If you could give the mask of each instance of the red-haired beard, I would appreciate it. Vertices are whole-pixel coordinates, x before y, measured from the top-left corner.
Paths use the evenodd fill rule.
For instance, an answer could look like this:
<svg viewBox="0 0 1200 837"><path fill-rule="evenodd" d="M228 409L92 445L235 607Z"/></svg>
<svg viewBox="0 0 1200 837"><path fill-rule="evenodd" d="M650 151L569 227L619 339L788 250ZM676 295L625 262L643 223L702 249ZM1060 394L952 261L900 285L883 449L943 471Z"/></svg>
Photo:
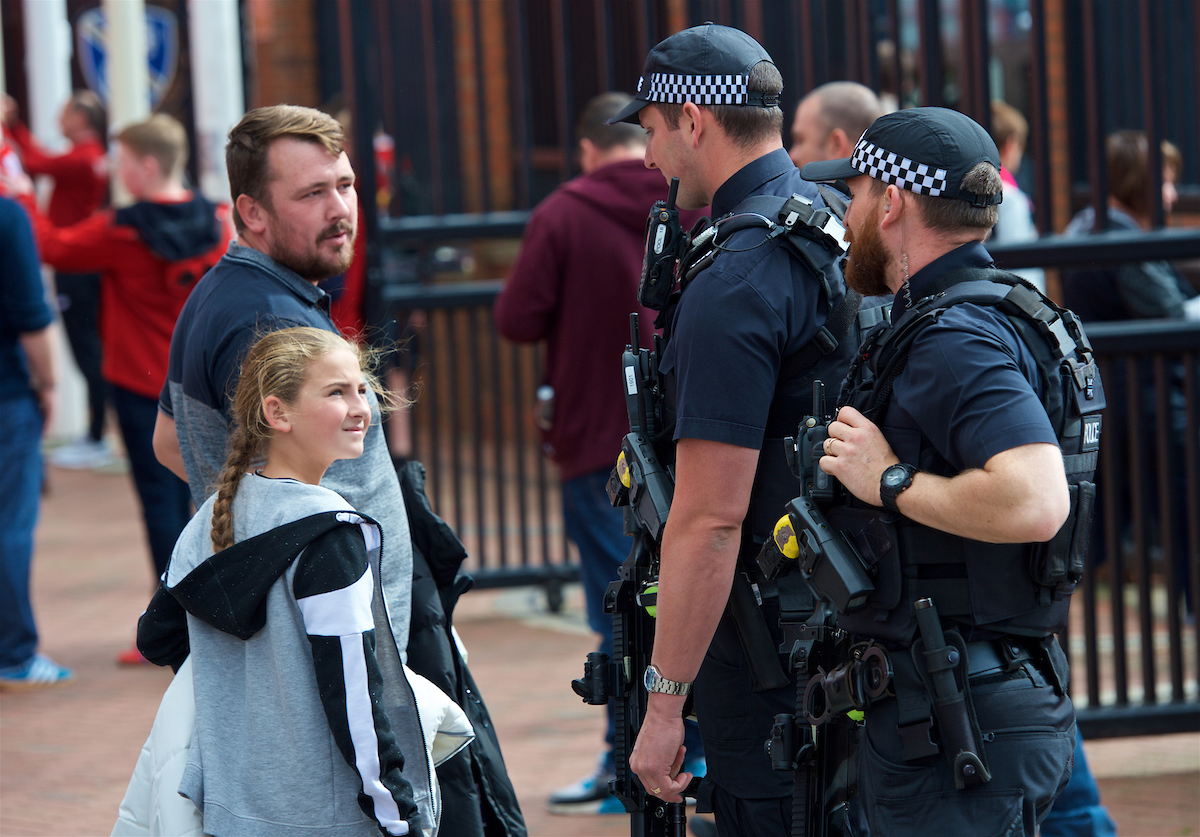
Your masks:
<svg viewBox="0 0 1200 837"><path fill-rule="evenodd" d="M864 296L878 296L893 293L887 282L894 260L885 248L879 229L881 209L877 202L868 218L861 224L858 232L846 231L846 236L850 244L844 268L844 278L847 286Z"/></svg>

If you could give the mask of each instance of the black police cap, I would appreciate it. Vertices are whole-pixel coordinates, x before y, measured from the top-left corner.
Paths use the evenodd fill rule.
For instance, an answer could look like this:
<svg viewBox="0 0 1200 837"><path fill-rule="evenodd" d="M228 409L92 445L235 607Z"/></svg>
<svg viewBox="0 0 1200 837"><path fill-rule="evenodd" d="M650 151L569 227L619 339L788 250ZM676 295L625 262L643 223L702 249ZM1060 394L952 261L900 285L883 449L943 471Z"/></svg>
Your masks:
<svg viewBox="0 0 1200 837"><path fill-rule="evenodd" d="M779 92L769 93L748 90L750 72L761 62L774 63L767 52L752 37L737 29L707 22L671 35L653 48L647 57L634 100L608 122L638 122L637 113L648 104L692 102L699 105L745 105L763 107L779 107Z"/></svg>
<svg viewBox="0 0 1200 837"><path fill-rule="evenodd" d="M999 154L994 141L978 123L958 111L935 107L924 107L897 111L878 118L864 133L850 158L808 163L801 170L801 177L811 181L845 180L864 174L915 193L964 200L980 207L1000 204L1003 194L977 195L961 188L960 184L967 173L979 163L987 162L1000 169Z"/></svg>

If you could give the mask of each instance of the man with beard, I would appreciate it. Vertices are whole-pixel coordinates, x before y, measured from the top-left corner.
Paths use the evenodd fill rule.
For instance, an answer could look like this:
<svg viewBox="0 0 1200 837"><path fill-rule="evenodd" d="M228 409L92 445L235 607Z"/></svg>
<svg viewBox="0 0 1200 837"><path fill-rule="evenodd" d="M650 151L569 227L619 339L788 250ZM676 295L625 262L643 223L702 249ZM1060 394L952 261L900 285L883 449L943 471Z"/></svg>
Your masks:
<svg viewBox="0 0 1200 837"><path fill-rule="evenodd" d="M172 339L166 387L161 392L154 442L157 458L188 481L197 508L206 500L225 460L229 407L245 351L267 331L305 325L336 331L329 314L329 299L316 283L344 271L352 258L357 218L355 176L343 146L343 131L333 118L309 108L281 105L251 110L230 132L226 153L237 240L196 286L181 312ZM362 458L336 463L323 482L380 522L389 541L390 558L407 564L407 525L395 475L381 434L374 423ZM408 609L395 615L404 628L399 641L407 640Z"/></svg>
<svg viewBox="0 0 1200 837"><path fill-rule="evenodd" d="M850 833L899 835L954 834L1033 834L1070 775L1075 715L1066 691L1067 661L1053 634L1064 627L1073 580L1053 589L1037 568L1039 556L1057 555L1064 532L1070 549L1087 550L1069 537L1090 524L1090 511L1083 510L1095 457L1103 395L1073 314L1055 307L1015 277L995 271L983 243L995 221L1002 191L996 145L979 125L957 111L919 107L887 115L873 123L848 159L810 163L801 170L807 180L846 180L853 198L845 219L851 242L846 284L864 294L896 293L891 325L863 343L819 464L854 496L827 514L873 564L875 591L865 609L839 616L839 627L885 648L894 669L892 691L868 707L859 753L858 790L849 810ZM1017 309L1038 313L1049 332L1029 329ZM933 649L942 634L954 653L928 657L917 644ZM1080 380L1060 377L1059 362L1080 370ZM1062 338L1055 358L1043 332ZM958 715L946 707L949 694L958 694Z"/></svg>
<svg viewBox="0 0 1200 837"><path fill-rule="evenodd" d="M802 244L804 257L768 226L768 218L742 206L761 205L763 195L779 198L768 214L777 216L786 199L822 205L815 186L803 181L782 145L781 75L766 51L743 31L707 23L670 36L649 52L635 99L614 119L639 122L647 131L646 166L680 181L676 203L683 210L711 205L718 229L715 248L664 310L666 344L658 366L666 381L665 413L670 424L658 455L674 463L675 489L662 543L652 664L645 673L649 693L646 715L629 762L647 791L667 802L677 802L693 775L684 769L682 708L694 682L695 707L709 769L698 792L697 811L714 811L720 834L788 835L791 831L793 774L774 770L762 751L776 714L795 712L796 683L778 658L780 599L753 561L798 484L786 463L783 440L812 409L813 379L840 380L854 350L853 339L842 340L829 353L794 364L818 338L829 333L846 292L836 269L818 272L815 263L829 263L842 252L833 242ZM733 615L731 591L747 606Z"/></svg>
<svg viewBox="0 0 1200 837"><path fill-rule="evenodd" d="M289 104L252 109L230 132L225 152L238 239L196 286L182 310L172 338L166 385L160 399L153 446L160 461L188 482L198 508L215 488L226 454L231 400L245 353L265 332L297 325L337 331L329 313L329 296L316 285L322 280L345 271L352 260L357 224L355 176L345 150L346 137L337 121L321 111ZM335 462L320 481L381 525L387 558L381 563L374 552L376 589L373 605L377 647L385 687L400 681L399 664L412 658L412 669L430 678L465 709L477 732L470 747L438 766L444 833L475 837L524 837L525 827L487 711L463 659L457 654L440 598L449 590L436 588L430 567L441 556L415 552L409 519L426 529L446 525L422 507L424 470L410 462L404 489L416 492L407 510L397 473L386 446L378 408L372 394L372 418L361 457ZM421 729L394 722L403 751L419 778ZM425 593L418 598L418 629L411 632L414 579ZM453 580L458 564L453 562L446 574ZM403 714L405 700L395 710Z"/></svg>

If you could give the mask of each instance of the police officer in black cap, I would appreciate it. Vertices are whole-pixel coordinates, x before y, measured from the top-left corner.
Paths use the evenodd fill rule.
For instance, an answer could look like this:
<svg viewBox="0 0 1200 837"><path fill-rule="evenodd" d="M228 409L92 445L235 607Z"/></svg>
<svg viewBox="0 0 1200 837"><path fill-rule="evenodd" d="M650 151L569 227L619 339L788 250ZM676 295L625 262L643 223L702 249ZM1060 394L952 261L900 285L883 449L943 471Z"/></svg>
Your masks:
<svg viewBox="0 0 1200 837"><path fill-rule="evenodd" d="M779 602L760 586L761 612L753 614L762 642L755 646L778 675L771 686L755 680L739 630L726 607L736 577L754 609L753 559L785 504L796 493L796 481L787 468L782 441L812 407L812 377L841 380L855 345L845 341L804 374L780 375L784 362L812 343L846 294L839 273L824 279L745 212L745 229L721 235L710 265L691 277L668 307L660 368L666 377L668 420L673 419L675 490L662 545L653 663L647 673L648 711L629 762L648 792L675 803L692 776L679 770L683 761L681 710L694 682L695 704L709 769L699 792L698 811L713 810L723 835L790 835L793 775L772 770L763 750L775 714L795 711L795 684L779 662ZM755 196L799 197L822 206L815 186L802 180L782 145L781 76L768 54L747 34L729 27L707 24L676 33L650 52L634 100L615 119L639 122L648 134L646 165L680 181L677 204L684 209L710 206L718 222Z"/></svg>
<svg viewBox="0 0 1200 837"><path fill-rule="evenodd" d="M829 513L874 568L875 593L866 609L839 617L839 626L887 648L894 670L891 695L869 706L861 741L858 794L851 804L850 833L857 835L1033 834L1070 774L1075 712L1065 692L1068 665L1053 634L1065 627L1068 598L1082 566L1099 418L1103 397L1076 319L1015 279L995 273L983 243L996 220L1002 193L997 148L982 127L961 113L939 108L916 108L882 116L864 133L851 158L805 165L806 180L845 180L853 197L845 219L850 245L845 281L861 293L896 292L891 326L863 344L819 463L854 495L845 508ZM1076 561L1075 571L1057 580L1042 564L1065 557ZM1047 328L1025 327L1015 308L1026 309Z"/></svg>

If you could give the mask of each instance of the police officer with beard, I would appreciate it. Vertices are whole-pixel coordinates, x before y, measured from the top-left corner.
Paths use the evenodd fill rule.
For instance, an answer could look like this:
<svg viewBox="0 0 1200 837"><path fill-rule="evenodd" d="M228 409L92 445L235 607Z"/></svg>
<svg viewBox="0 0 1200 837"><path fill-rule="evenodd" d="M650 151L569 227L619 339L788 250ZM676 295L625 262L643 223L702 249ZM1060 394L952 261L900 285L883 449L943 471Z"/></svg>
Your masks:
<svg viewBox="0 0 1200 837"><path fill-rule="evenodd" d="M1033 570L1039 556L1082 548L1079 542L1058 543L1080 521L1086 550L1087 500L1099 418L1080 419L1069 400L1103 405L1094 371L1070 351L1069 362L1080 365L1082 388L1062 383L1046 339L1026 330L1008 308L988 302L1003 297L1057 321L1069 350L1079 347L1077 320L1016 280L995 270L983 242L995 222L1002 193L997 148L982 127L960 113L940 108L917 108L884 115L865 132L850 158L805 165L801 176L814 181L845 180L853 197L845 219L851 242L846 283L863 294L896 293L891 325L867 340L846 384L819 464L854 496L828 515L873 566L875 591L865 609L839 616L839 626L887 650L894 672L890 694L867 708L860 752L857 794L851 803L847 830L853 835L1025 834L1031 837L1070 775L1075 721L1067 686L1067 661L1053 634L1064 627L1072 581L1053 587ZM1063 425L1048 415L1048 403L1076 418L1064 423L1083 433L1064 442ZM969 289L979 290L912 326L922 313Z"/></svg>

